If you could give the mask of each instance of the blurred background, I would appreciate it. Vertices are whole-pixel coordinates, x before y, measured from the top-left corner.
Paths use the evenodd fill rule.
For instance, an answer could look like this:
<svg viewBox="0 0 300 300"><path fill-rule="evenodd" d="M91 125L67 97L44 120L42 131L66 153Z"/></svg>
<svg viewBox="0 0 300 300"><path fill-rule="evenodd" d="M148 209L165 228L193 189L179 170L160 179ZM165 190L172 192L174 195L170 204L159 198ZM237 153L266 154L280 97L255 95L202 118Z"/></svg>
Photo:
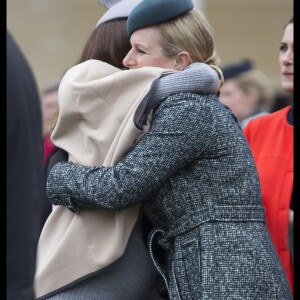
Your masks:
<svg viewBox="0 0 300 300"><path fill-rule="evenodd" d="M66 70L73 66L78 58L89 35L96 25L97 21L106 10L99 0L7 0L7 27L19 44L30 63L34 72L40 92L53 82L61 78ZM265 73L277 90L281 92L278 62L279 47L284 25L293 14L293 0L194 0L195 6L204 12L213 28L218 53L222 61L222 66L247 58L253 59L256 67Z"/></svg>

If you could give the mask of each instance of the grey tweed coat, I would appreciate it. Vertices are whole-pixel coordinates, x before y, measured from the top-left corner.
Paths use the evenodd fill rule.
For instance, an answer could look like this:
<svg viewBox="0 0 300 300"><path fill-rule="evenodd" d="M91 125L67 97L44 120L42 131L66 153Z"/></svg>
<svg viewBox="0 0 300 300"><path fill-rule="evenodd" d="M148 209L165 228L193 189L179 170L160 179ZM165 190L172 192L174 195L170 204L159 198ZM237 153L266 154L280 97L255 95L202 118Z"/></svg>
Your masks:
<svg viewBox="0 0 300 300"><path fill-rule="evenodd" d="M65 162L59 163L52 168L48 181L47 192L52 204L73 206L75 210L85 207L121 210L139 202L143 203L145 212L157 230L150 237L151 250L157 242L166 249L166 266L159 266L152 251L154 263L164 276L171 300L256 299L275 300L292 299L290 288L267 230L258 176L251 152L239 126L230 111L220 103L216 96L187 93L179 93L166 98L153 115L151 129L116 167L89 167Z"/></svg>

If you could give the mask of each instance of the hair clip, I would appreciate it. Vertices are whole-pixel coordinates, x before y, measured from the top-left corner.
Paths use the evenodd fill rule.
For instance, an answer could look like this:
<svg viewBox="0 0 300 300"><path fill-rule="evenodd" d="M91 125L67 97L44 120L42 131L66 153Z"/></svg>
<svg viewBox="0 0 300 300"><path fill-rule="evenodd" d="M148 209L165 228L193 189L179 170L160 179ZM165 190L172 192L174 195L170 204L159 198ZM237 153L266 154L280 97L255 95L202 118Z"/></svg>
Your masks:
<svg viewBox="0 0 300 300"><path fill-rule="evenodd" d="M221 81L221 87L224 83L224 76L222 70L218 67L212 64L210 64L210 67L214 69L216 71L220 81Z"/></svg>

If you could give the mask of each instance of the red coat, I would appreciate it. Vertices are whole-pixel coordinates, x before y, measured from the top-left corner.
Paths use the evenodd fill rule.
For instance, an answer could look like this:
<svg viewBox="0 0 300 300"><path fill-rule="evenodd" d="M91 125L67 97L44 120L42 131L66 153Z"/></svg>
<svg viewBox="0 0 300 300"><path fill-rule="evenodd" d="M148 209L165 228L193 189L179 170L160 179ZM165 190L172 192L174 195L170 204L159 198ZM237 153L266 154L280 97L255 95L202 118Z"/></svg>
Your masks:
<svg viewBox="0 0 300 300"><path fill-rule="evenodd" d="M263 202L266 212L267 225L286 274L291 285L293 288L293 267L291 264L291 259L288 244L288 221L290 204L293 186L294 168L293 169L294 153L293 148L294 140L293 136L294 132L294 127L287 122L287 115L291 105L271 114L253 120L248 124L244 130L244 134L250 145L258 170L262 191Z"/></svg>
<svg viewBox="0 0 300 300"><path fill-rule="evenodd" d="M43 162L44 166L46 166L49 159L52 154L56 148L56 147L52 142L50 138L50 135L46 134L44 136L44 151Z"/></svg>

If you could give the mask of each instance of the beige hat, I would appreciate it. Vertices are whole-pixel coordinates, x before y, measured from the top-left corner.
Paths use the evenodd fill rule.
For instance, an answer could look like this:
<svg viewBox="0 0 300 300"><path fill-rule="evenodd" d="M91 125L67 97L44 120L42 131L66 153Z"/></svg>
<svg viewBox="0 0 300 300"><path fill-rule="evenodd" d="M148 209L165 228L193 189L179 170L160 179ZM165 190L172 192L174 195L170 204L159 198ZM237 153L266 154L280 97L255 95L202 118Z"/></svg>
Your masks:
<svg viewBox="0 0 300 300"><path fill-rule="evenodd" d="M101 3L102 2L107 9L109 9L116 4L122 0L104 0L100 1L102 0L98 1Z"/></svg>
<svg viewBox="0 0 300 300"><path fill-rule="evenodd" d="M96 25L96 27L101 24L115 19L126 18L127 18L130 13L136 5L143 1L141 0L104 0L103 2L104 6L108 9L106 13L100 18Z"/></svg>

